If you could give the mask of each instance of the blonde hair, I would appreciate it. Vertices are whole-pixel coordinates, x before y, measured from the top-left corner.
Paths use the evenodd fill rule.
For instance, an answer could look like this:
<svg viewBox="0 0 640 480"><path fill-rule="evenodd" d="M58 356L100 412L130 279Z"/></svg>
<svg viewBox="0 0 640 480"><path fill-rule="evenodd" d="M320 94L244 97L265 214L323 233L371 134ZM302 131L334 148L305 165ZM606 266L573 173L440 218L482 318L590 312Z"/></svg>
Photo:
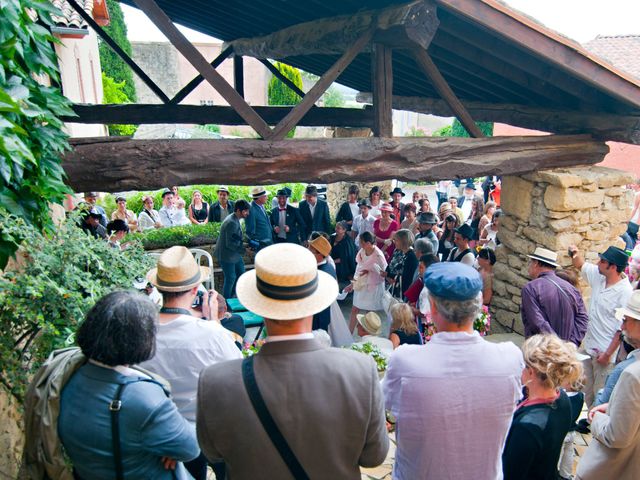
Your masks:
<svg viewBox="0 0 640 480"><path fill-rule="evenodd" d="M186 203L185 203L184 199L180 198L178 198L176 202L176 207L180 209L181 208L185 208Z"/></svg>
<svg viewBox="0 0 640 480"><path fill-rule="evenodd" d="M392 306L391 309L392 322L391 331L400 330L409 335L417 333L418 329L411 307L405 303L397 303Z"/></svg>
<svg viewBox="0 0 640 480"><path fill-rule="evenodd" d="M554 334L538 334L527 339L524 343L522 348L525 364L535 370L538 377L546 388L558 388L563 385L572 390L578 390L582 385L583 369L582 362L576 358L577 347L572 343L563 341Z"/></svg>

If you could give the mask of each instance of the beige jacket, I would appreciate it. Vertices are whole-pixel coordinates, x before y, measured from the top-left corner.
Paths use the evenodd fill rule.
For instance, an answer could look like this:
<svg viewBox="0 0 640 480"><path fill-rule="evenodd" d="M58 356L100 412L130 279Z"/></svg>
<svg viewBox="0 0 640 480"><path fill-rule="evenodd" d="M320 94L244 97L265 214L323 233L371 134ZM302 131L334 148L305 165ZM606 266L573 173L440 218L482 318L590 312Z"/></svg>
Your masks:
<svg viewBox="0 0 640 480"><path fill-rule="evenodd" d="M257 382L268 408L276 423L309 477L315 479L360 479L359 466L372 467L382 463L388 450L388 439L385 422L383 399L374 363L368 356L349 350L324 347L314 339L266 343L255 358L254 367ZM288 479L292 477L257 417L244 387L241 371L241 359L210 366L201 373L198 391L197 433L202 450L209 460L225 459L228 479Z"/></svg>
<svg viewBox="0 0 640 480"><path fill-rule="evenodd" d="M610 401L607 414L597 413L594 418L591 427L593 439L577 467L577 478L583 480L602 480L606 479L625 480L637 480L640 476L640 362L634 362L623 371L613 392Z"/></svg>

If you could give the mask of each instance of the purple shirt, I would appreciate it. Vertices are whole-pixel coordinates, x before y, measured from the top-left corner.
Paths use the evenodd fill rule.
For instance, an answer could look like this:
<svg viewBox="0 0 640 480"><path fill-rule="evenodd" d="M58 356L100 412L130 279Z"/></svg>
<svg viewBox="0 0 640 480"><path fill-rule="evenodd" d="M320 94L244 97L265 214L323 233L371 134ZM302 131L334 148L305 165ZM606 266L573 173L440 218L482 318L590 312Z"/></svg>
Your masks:
<svg viewBox="0 0 640 480"><path fill-rule="evenodd" d="M587 330L588 316L581 294L573 285L557 276L553 271L542 271L538 277L526 284L522 291L521 317L524 325L525 338L540 333L554 333L566 341L570 341L579 346Z"/></svg>

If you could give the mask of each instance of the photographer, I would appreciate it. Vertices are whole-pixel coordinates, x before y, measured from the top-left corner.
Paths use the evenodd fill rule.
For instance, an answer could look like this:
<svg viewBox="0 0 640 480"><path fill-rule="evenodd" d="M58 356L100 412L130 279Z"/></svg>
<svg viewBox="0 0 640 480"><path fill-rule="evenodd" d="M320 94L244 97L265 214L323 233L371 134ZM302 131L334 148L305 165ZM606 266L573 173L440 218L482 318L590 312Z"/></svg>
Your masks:
<svg viewBox="0 0 640 480"><path fill-rule="evenodd" d="M218 261L224 274L223 295L225 299L231 298L235 293L235 285L237 278L245 272L243 257L245 250L243 242L243 235L240 223L240 219L245 219L249 216L250 206L245 200L238 200L234 206L234 213L226 217L221 226L219 235L214 252L214 255Z"/></svg>
<svg viewBox="0 0 640 480"><path fill-rule="evenodd" d="M156 340L156 355L141 365L168 380L172 387L173 398L179 412L189 422L195 426L196 414L196 397L199 373L204 367L226 360L241 358L242 354L236 346L230 333L217 321L207 320L218 320L217 291L208 291L202 295L201 314L192 310L196 300L200 284L209 277L209 269L198 265L187 247L175 246L164 251L158 260L157 267L148 272L147 280L159 290L163 298L163 306L160 310ZM203 455L184 465L195 479L206 479L207 462ZM193 315L198 314L201 318Z"/></svg>

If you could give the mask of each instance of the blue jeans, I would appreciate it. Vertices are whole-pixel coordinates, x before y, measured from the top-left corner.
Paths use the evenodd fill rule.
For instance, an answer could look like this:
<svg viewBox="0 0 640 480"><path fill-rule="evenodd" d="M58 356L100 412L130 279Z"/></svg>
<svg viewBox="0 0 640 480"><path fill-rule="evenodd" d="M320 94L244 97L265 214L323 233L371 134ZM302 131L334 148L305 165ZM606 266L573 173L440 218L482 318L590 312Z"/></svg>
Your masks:
<svg viewBox="0 0 640 480"><path fill-rule="evenodd" d="M219 262L223 272L224 277L223 288L223 295L225 299L230 298L235 295L235 287L238 277L245 272L244 263L242 259L237 262L227 262L221 261Z"/></svg>

